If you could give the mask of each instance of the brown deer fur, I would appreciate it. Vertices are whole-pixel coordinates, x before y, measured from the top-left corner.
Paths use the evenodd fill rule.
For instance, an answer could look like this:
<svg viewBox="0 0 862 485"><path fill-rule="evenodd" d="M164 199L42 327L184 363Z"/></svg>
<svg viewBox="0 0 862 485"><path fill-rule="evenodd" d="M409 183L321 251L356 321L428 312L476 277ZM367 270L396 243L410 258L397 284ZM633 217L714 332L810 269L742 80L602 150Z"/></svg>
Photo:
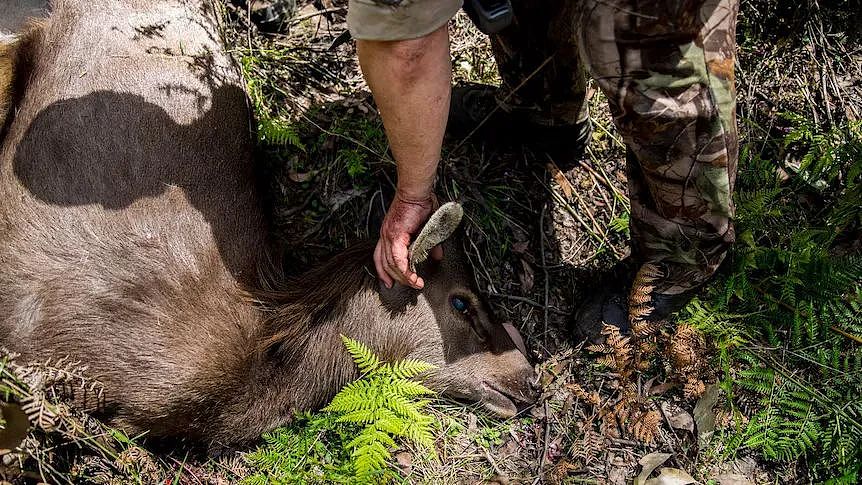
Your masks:
<svg viewBox="0 0 862 485"><path fill-rule="evenodd" d="M0 345L31 361L67 356L88 366L91 376L104 384L106 400L97 412L115 426L160 437L184 436L206 441L240 442L290 420L295 410L319 407L357 373L341 345L340 333L366 342L385 358L417 357L440 366L428 385L451 395L483 402L488 409L511 416L515 402L530 401L533 370L489 314L472 287L472 276L456 244L446 243L444 260L419 266L427 285L421 293L399 287L387 291L373 276L370 245L357 246L294 281L271 269L265 279L260 270L276 259L251 161L248 107L238 72L220 44L210 2L175 0L61 0L53 3L52 16L18 43L14 63L0 61L0 77L10 109L0 141ZM473 303L465 315L450 307L453 294Z"/></svg>

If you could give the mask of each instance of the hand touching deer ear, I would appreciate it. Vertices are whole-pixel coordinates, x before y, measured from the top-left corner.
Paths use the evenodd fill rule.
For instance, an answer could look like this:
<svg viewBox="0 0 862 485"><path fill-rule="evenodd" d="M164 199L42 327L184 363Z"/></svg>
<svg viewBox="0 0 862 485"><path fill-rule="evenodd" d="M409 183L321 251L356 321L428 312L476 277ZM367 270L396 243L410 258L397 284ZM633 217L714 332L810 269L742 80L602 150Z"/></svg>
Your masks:
<svg viewBox="0 0 862 485"><path fill-rule="evenodd" d="M427 259L429 255L435 259L442 259L443 255L439 244L448 239L458 226L463 215L463 210L458 203L447 203L431 214L432 210L439 204L433 194L424 200L408 200L396 194L381 228L380 237L374 255L375 266L378 276L385 285L391 288L394 282L417 289L424 288L424 281L416 272L416 266ZM411 237L419 232L411 246Z"/></svg>

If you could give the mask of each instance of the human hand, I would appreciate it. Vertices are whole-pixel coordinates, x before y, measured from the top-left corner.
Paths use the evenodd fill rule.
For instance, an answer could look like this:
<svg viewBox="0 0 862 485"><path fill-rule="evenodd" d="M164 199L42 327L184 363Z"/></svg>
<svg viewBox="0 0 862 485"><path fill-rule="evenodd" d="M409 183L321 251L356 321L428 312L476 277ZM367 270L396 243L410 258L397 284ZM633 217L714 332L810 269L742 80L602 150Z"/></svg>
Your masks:
<svg viewBox="0 0 862 485"><path fill-rule="evenodd" d="M426 197L416 198L409 198L399 191L397 191L381 226L380 235L374 254L375 267L379 278L387 288L391 288L394 282L417 289L422 289L425 281L409 268L409 246L413 237L418 233L438 205L436 197L430 192ZM438 246L433 249L431 256L436 259L442 259L442 249Z"/></svg>

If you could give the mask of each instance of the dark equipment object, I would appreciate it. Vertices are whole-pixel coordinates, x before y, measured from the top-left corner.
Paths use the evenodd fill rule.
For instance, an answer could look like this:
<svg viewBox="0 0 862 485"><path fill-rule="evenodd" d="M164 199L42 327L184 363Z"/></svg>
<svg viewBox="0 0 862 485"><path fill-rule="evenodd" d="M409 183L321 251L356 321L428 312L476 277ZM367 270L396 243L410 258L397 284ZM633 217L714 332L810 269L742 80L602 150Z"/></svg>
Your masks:
<svg viewBox="0 0 862 485"><path fill-rule="evenodd" d="M463 8L469 17L479 30L486 34L491 34L498 33L512 23L513 15L512 6L510 0L465 0Z"/></svg>

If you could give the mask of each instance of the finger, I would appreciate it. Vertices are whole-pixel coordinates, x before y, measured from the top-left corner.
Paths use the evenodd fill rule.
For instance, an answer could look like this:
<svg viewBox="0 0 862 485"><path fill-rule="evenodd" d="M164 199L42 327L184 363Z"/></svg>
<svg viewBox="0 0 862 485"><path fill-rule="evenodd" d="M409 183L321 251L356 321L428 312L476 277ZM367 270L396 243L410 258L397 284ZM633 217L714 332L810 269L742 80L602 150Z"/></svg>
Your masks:
<svg viewBox="0 0 862 485"><path fill-rule="evenodd" d="M395 269L393 265L389 265L384 267L384 269L392 280L403 286L409 286L407 281L402 274L401 274Z"/></svg>
<svg viewBox="0 0 862 485"><path fill-rule="evenodd" d="M439 261L442 260L444 255L442 245L440 245L433 247L431 253L431 257L435 260Z"/></svg>
<svg viewBox="0 0 862 485"><path fill-rule="evenodd" d="M409 265L409 251L406 244L402 244L402 241L394 241L391 247L393 261L395 264L395 269L403 279L405 284L416 289L422 289L424 282L416 273L410 270Z"/></svg>
<svg viewBox="0 0 862 485"><path fill-rule="evenodd" d="M399 265L397 254L400 243L396 240L391 242L388 244L384 244L383 252L384 252L386 262L384 266L390 276L396 281L402 285L407 286L413 286L406 276L407 270L406 266Z"/></svg>
<svg viewBox="0 0 862 485"><path fill-rule="evenodd" d="M409 285L415 289L420 290L424 288L424 280L417 274L413 272L408 270L409 271L405 274L405 278Z"/></svg>
<svg viewBox="0 0 862 485"><path fill-rule="evenodd" d="M391 278L387 273L384 268L384 263L383 258L381 253L382 245L380 240L375 249L373 259L374 259L375 269L378 277L383 283L387 288L391 288L393 282Z"/></svg>
<svg viewBox="0 0 862 485"><path fill-rule="evenodd" d="M391 253L391 242L385 241L382 244L382 265L384 270L391 279L396 282L403 285L407 285L406 281L398 270Z"/></svg>

